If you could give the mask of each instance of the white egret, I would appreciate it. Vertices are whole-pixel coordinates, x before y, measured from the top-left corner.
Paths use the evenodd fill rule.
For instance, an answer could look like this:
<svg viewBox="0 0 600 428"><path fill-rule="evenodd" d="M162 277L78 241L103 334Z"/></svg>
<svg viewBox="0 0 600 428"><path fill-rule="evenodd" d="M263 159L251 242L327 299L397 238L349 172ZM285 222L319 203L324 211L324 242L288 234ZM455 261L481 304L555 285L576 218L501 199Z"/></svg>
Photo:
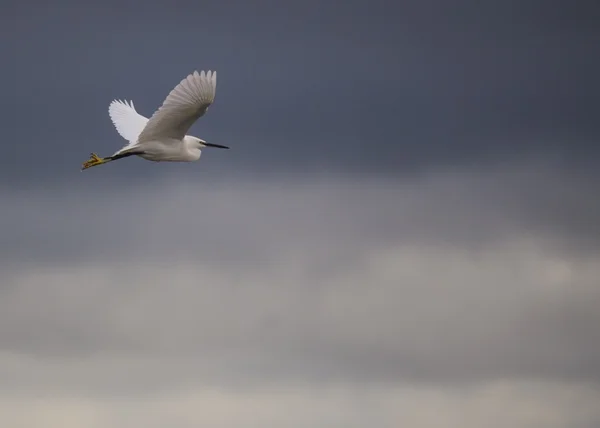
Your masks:
<svg viewBox="0 0 600 428"><path fill-rule="evenodd" d="M134 155L150 161L190 162L199 160L201 153L201 149L205 147L213 147L226 149L230 147L210 143L186 133L195 121L204 115L214 100L216 87L216 72L199 72L195 71L180 82L168 95L158 110L148 119L137 112L132 101L128 103L120 100L113 100L109 106L109 115L118 133L129 143L109 157L102 158L92 152L90 159L83 164L82 170Z"/></svg>

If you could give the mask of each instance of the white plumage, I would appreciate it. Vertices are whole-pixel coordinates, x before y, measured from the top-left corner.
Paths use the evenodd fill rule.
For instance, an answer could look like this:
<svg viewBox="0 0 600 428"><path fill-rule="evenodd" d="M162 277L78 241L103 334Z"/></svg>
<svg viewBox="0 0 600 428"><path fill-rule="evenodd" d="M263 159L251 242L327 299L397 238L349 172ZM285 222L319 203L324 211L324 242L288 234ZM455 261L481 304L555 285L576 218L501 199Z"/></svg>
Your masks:
<svg viewBox="0 0 600 428"><path fill-rule="evenodd" d="M141 115L136 111L134 106L133 101L129 101L113 100L109 106L109 115L117 131L123 138L132 143L137 142L137 138L148 122L148 118Z"/></svg>
<svg viewBox="0 0 600 428"><path fill-rule="evenodd" d="M210 143L186 133L195 121L204 115L214 101L216 88L216 72L199 72L195 71L182 80L168 95L162 104L149 119L137 112L132 101L113 100L109 106L109 115L117 131L129 143L109 157L101 158L92 152L91 159L84 163L83 169L126 157L134 155L156 162L163 161L187 162L199 160L201 153L201 148L208 147L229 148L225 146Z"/></svg>

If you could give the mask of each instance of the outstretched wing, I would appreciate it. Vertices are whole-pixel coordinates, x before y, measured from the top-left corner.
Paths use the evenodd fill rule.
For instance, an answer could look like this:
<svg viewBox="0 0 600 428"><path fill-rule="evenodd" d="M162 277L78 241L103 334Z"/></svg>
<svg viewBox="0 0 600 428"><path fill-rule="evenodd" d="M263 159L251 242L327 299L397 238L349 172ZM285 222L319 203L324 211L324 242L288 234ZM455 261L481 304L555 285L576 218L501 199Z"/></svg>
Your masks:
<svg viewBox="0 0 600 428"><path fill-rule="evenodd" d="M151 117L138 137L138 143L159 139L182 139L193 123L205 113L214 100L216 87L216 72L199 72L195 71L180 82L168 95L161 106Z"/></svg>
<svg viewBox="0 0 600 428"><path fill-rule="evenodd" d="M132 101L113 100L109 106L109 115L116 129L120 135L131 143L135 143L139 135L147 124L148 119L137 112Z"/></svg>

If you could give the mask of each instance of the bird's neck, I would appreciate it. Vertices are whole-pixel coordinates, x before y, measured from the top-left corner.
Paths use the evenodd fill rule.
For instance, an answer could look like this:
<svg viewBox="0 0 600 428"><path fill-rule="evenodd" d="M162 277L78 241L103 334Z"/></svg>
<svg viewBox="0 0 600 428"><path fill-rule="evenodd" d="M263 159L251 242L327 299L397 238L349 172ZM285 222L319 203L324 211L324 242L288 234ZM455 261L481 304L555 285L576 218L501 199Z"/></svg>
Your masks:
<svg viewBox="0 0 600 428"><path fill-rule="evenodd" d="M197 160L199 159L201 155L201 151L197 146L195 142L187 138L184 138L182 148L186 157L191 160Z"/></svg>

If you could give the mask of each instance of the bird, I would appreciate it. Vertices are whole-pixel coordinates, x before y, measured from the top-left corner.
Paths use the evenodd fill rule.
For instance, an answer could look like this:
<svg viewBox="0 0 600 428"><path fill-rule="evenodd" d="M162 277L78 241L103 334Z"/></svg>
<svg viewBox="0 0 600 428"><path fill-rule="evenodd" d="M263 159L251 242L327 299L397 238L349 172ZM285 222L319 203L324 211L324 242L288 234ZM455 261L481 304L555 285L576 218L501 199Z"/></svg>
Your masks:
<svg viewBox="0 0 600 428"><path fill-rule="evenodd" d="M113 100L109 105L109 116L117 131L128 143L109 157L101 157L92 152L89 159L83 163L81 171L116 160L132 156L137 156L146 160L157 162L191 162L199 160L203 147L230 149L226 146L207 142L197 137L186 134L194 122L205 114L214 101L216 88L216 72L194 71L183 79L171 91L160 106L149 119L138 113L132 101Z"/></svg>

